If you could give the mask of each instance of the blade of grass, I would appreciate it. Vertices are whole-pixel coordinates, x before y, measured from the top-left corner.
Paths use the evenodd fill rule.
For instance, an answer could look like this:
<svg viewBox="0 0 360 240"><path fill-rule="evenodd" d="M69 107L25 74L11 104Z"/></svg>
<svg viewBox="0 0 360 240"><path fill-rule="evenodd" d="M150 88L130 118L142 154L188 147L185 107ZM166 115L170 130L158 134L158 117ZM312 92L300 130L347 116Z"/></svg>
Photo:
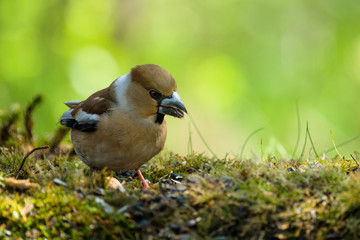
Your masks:
<svg viewBox="0 0 360 240"><path fill-rule="evenodd" d="M297 151L301 136L301 126L300 115L298 101L296 101L296 110L297 116L298 130L297 139L294 150L292 155L292 159L294 159L296 152Z"/></svg>
<svg viewBox="0 0 360 240"><path fill-rule="evenodd" d="M305 136L304 145L301 153L299 159L299 161L301 161L304 154L305 148L307 143L307 139L308 133L307 135L307 131L306 129Z"/></svg>
<svg viewBox="0 0 360 240"><path fill-rule="evenodd" d="M206 147L215 158L217 158L216 154L213 152L209 146L200 132L192 117L188 114L188 116L195 129L202 141Z"/></svg>
<svg viewBox="0 0 360 240"><path fill-rule="evenodd" d="M266 160L266 158L264 149L263 140L261 137L260 143L261 147L260 145L261 149L261 158L263 161L267 161L267 160L271 161L271 159L269 156Z"/></svg>
<svg viewBox="0 0 360 240"><path fill-rule="evenodd" d="M192 138L191 125L189 121L188 124L188 132L189 136L188 143L188 155L192 155L193 153L193 149Z"/></svg>
<svg viewBox="0 0 360 240"><path fill-rule="evenodd" d="M355 136L357 137L352 138L341 143L337 145L337 148L339 148L359 138L360 136ZM335 150L335 147L334 147L327 149L323 152L328 153L332 151Z"/></svg>
<svg viewBox="0 0 360 240"><path fill-rule="evenodd" d="M334 148L339 156L340 158L341 160L342 158L342 157L337 148L336 144L335 144L333 135L332 131L330 131L331 139L332 142L334 146Z"/></svg>
<svg viewBox="0 0 360 240"><path fill-rule="evenodd" d="M248 135L248 136L245 140L243 145L241 149L240 158L241 161L242 159L244 150L246 146L246 145L252 136L256 134L258 132L264 129L264 127L257 129Z"/></svg>
<svg viewBox="0 0 360 240"><path fill-rule="evenodd" d="M318 155L313 142L311 137L308 125L308 121L307 124L307 128L306 126L307 130L307 133L309 137L309 139L311 143L312 147L317 158L319 158L319 155Z"/></svg>

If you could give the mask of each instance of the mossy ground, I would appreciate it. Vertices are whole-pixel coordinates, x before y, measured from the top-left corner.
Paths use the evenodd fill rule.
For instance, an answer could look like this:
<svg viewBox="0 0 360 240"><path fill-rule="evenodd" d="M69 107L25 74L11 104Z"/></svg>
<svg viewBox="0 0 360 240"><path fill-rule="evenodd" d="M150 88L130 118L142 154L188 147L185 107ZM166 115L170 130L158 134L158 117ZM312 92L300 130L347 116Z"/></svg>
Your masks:
<svg viewBox="0 0 360 240"><path fill-rule="evenodd" d="M60 129L48 140L34 141L17 121L12 112L2 116L2 130L6 130L8 134L2 139L0 162L0 238L19 239L43 238L52 239L60 238L77 239L283 239L353 239L360 238L360 176L357 163L352 159L330 159L326 157L300 161L296 160L245 160L234 157L221 159L209 158L199 154L181 156L165 151L150 161L142 170L143 176L151 182L149 190L144 190L135 172L116 173L105 171L94 173L74 155L71 145L58 141L67 133ZM18 179L27 179L39 185L26 190L18 190L6 184L6 180L16 176L23 158L34 146L44 144L50 145L52 149L38 151L29 156L19 174ZM120 180L126 188L124 192L117 190L106 190L107 181L106 177L111 175Z"/></svg>

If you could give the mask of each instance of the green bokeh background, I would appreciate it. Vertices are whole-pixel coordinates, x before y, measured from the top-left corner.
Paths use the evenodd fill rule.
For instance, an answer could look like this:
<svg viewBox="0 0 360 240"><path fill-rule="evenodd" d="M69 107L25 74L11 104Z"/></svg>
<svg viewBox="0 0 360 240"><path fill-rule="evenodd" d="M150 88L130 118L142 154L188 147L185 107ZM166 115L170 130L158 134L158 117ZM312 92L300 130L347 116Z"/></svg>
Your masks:
<svg viewBox="0 0 360 240"><path fill-rule="evenodd" d="M95 91L108 86L117 77L128 72L135 65L147 63L157 64L169 70L178 82L180 95L211 149L219 155L227 153L239 154L244 141L249 134L260 127L265 128L251 139L245 153L249 157L262 151L285 157L291 157L297 138L296 100L298 101L301 118L301 147L304 139L305 125L307 120L318 152L331 147L330 129L334 133L335 141L339 143L359 135L360 45L360 4L358 0L296 0L292 1L280 0L210 0L206 1L182 0L130 0L118 1L78 0L74 1L56 0L39 1L16 0L0 2L0 108L7 109L15 102L22 104L29 102L37 93L43 93L46 102L35 112L35 131L42 136L46 136L57 127L58 119L66 108L62 103L69 100L82 100ZM187 153L188 138L191 131L194 151L208 152L192 126L189 130L189 120L168 119L168 135L167 148L182 154ZM344 153L359 150L360 140L356 140L339 149Z"/></svg>

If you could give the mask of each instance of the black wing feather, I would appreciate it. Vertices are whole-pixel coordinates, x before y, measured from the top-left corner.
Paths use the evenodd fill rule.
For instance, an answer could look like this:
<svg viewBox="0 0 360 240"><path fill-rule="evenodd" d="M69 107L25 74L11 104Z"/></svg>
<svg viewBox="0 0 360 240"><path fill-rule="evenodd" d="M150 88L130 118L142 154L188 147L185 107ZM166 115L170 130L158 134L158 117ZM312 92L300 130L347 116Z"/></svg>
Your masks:
<svg viewBox="0 0 360 240"><path fill-rule="evenodd" d="M75 119L73 117L71 114L71 113L73 110L74 109L70 109L64 113L60 119L60 124L66 127L79 130L83 132L92 132L96 131L97 127L97 121L89 121L85 123L81 123L81 124Z"/></svg>

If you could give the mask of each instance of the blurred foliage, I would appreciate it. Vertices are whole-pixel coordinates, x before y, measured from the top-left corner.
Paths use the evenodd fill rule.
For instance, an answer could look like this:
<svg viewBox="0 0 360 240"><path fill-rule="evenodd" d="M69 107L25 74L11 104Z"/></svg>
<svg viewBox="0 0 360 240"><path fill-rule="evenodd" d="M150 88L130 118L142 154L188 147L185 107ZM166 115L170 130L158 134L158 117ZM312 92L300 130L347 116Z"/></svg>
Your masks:
<svg viewBox="0 0 360 240"><path fill-rule="evenodd" d="M250 151L274 153L289 157L293 151L297 137L296 101L299 101L302 137L305 132L304 122L308 119L319 153L332 146L329 131L333 130L336 141L341 142L359 135L359 112L357 106L359 101L360 79L360 6L356 0L343 1L333 0L300 0L290 1L242 0L210 1L112 0L102 2L91 0L65 1L55 0L31 2L23 0L0 1L0 107L9 109L11 103L16 102L23 104L39 93L44 95L45 104L35 111L35 130L43 136L55 129L59 117L66 108L61 102L86 98L90 93L107 86L117 77L128 72L130 68L138 64L151 63L158 64L169 70L178 82L179 91L190 113L198 124L203 135L216 153L231 152L238 155L245 139L253 130L264 127L264 131L255 135L250 141L245 154L250 157ZM184 134L188 122L169 119L169 131L168 148L181 153L186 152L188 136ZM195 133L192 139L196 151L207 151ZM353 151L360 143L358 139L345 147Z"/></svg>

